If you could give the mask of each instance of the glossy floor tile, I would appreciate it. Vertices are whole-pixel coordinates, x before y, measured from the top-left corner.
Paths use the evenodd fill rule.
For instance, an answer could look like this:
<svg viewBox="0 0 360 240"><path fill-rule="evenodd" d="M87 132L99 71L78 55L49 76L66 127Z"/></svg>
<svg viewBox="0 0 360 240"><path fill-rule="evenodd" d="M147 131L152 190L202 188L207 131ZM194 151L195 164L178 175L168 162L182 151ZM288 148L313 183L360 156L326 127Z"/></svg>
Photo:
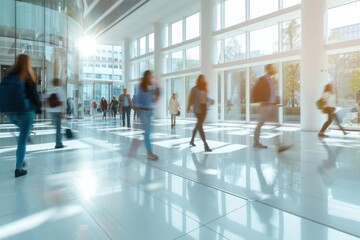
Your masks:
<svg viewBox="0 0 360 240"><path fill-rule="evenodd" d="M122 127L119 119L106 121L96 120L68 121L63 123L64 127L72 127L76 139L64 139L65 149L54 149L55 130L48 120L35 125L29 141L26 159L30 162L27 176L14 179L14 171L17 130L12 124L0 125L0 239L127 239L136 240L199 239L210 240L235 239L256 240L260 239L303 240L347 240L360 239L360 230L360 133L354 131L345 137L336 131L329 131L330 138L319 140L316 133L302 132L295 126L264 126L261 136L261 142L268 145L269 149L257 150L252 147L254 124L222 123L212 123L204 127L209 144L213 152L205 153L201 140L196 138L196 147L190 148L189 142L195 122L191 120L178 120L176 128L170 128L168 119L154 120L152 139L154 151L161 158L157 161L147 160L139 122L133 122L133 128ZM291 146L287 151L280 153L276 150L282 145Z"/></svg>

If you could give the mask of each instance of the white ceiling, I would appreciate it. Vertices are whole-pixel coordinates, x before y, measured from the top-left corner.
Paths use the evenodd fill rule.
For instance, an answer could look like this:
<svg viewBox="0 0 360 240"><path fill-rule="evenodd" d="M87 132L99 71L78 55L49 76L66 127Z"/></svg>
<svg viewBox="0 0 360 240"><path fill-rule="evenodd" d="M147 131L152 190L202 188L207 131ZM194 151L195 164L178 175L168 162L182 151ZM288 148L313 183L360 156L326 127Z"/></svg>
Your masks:
<svg viewBox="0 0 360 240"><path fill-rule="evenodd" d="M201 0L151 0L145 4L133 13L115 25L103 34L96 38L96 42L102 44L117 44L124 39L130 39L136 37L152 32L154 23L167 23L178 20L183 17L185 17L200 10Z"/></svg>

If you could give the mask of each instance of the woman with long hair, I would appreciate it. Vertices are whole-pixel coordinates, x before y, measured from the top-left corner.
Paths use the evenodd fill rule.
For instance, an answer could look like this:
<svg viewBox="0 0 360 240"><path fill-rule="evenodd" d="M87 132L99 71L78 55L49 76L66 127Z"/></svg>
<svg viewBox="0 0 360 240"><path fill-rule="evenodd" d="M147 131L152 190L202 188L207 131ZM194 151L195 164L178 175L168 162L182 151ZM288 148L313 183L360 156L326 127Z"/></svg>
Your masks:
<svg viewBox="0 0 360 240"><path fill-rule="evenodd" d="M324 91L322 96L322 100L325 102L324 106L322 110L323 112L324 113L328 115L328 119L324 124L318 134L318 136L322 138L324 137L328 137L329 136L325 134L325 132L330 125L334 119L341 130L343 131L344 135L346 135L346 132L342 126L341 127L340 121L336 114L335 109L336 111L336 97L334 93L334 89L333 84L329 83L325 85Z"/></svg>
<svg viewBox="0 0 360 240"><path fill-rule="evenodd" d="M151 128L151 121L153 109L153 104L157 101L158 97L155 90L152 85L154 84L152 82L153 78L153 74L150 70L146 70L144 74L140 84L137 96L135 98L134 106L137 110L141 121L144 132L144 140L145 146L147 150L147 158L150 160L157 160L158 156L153 153L152 145L150 140Z"/></svg>
<svg viewBox="0 0 360 240"><path fill-rule="evenodd" d="M207 104L208 100L207 93L207 83L204 75L200 74L202 75L199 75L196 82L196 86L192 88L188 101L187 112L191 112L190 111L191 106L193 106L193 112L195 113L197 120L197 122L192 134L192 137L190 142L190 146L196 146L194 142L195 137L197 132L199 132L201 138L204 144L205 152L210 152L212 151L209 147L206 141L205 134L203 130L203 125L207 112Z"/></svg>
<svg viewBox="0 0 360 240"><path fill-rule="evenodd" d="M30 57L24 54L18 56L15 64L8 74L4 81L6 81L6 78L16 77L20 79L23 84L26 99L29 103L23 111L17 112L7 113L11 122L19 127L20 133L18 139L16 155L16 162L15 177L19 177L27 174L27 170L23 168L27 165L24 161L26 150L26 145L32 126L34 120L35 114L41 114L41 103L36 88L37 81L32 67L32 62Z"/></svg>

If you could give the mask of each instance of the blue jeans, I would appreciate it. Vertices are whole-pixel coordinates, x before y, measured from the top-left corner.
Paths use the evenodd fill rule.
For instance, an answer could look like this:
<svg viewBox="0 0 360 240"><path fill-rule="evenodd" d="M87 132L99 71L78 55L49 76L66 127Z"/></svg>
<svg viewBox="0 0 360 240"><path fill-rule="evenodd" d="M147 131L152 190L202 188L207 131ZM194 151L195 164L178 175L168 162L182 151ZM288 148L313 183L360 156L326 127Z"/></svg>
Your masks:
<svg viewBox="0 0 360 240"><path fill-rule="evenodd" d="M56 112L52 113L53 120L55 124L56 128L56 146L62 146L62 142L61 125L61 117L62 113L60 112Z"/></svg>
<svg viewBox="0 0 360 240"><path fill-rule="evenodd" d="M152 147L150 139L151 129L151 121L152 111L142 110L140 110L138 111L144 132L144 141L147 151L152 153Z"/></svg>
<svg viewBox="0 0 360 240"><path fill-rule="evenodd" d="M20 134L18 138L18 144L16 154L16 168L20 170L23 166L24 158L25 158L26 148L27 141L31 130L35 115L34 111L30 109L30 111L21 112L17 113L10 113L8 114L10 121L14 124L19 127Z"/></svg>

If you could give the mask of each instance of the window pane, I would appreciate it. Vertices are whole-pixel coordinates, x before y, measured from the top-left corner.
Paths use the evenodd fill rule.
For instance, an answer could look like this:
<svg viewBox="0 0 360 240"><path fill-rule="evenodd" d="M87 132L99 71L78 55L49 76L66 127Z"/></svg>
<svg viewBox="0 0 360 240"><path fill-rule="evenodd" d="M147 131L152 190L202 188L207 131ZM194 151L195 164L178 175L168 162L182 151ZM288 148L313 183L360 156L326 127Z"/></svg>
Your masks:
<svg viewBox="0 0 360 240"><path fill-rule="evenodd" d="M300 19L295 19L290 21L283 23L282 39L282 43L283 51L288 51L296 49L300 49L301 45L301 23Z"/></svg>
<svg viewBox="0 0 360 240"><path fill-rule="evenodd" d="M199 20L200 22L199 15L200 17L199 13L197 13L187 18L186 19L186 40L192 39L197 37L199 36L200 26Z"/></svg>
<svg viewBox="0 0 360 240"><path fill-rule="evenodd" d="M196 84L196 80L198 76L199 75L193 75L185 77L186 92L185 93L185 99L189 99L188 98L190 95L192 89ZM185 115L187 119L188 118L194 118L194 114L192 113L187 113L187 111Z"/></svg>
<svg viewBox="0 0 360 240"><path fill-rule="evenodd" d="M296 5L301 3L301 0L283 0L283 8L285 8Z"/></svg>
<svg viewBox="0 0 360 240"><path fill-rule="evenodd" d="M165 39L164 44L163 48L164 47L168 47L169 45L169 36L170 38L169 33L169 28L167 25L164 30Z"/></svg>
<svg viewBox="0 0 360 240"><path fill-rule="evenodd" d="M178 44L179 43L183 41L183 29L182 20L181 20L173 24L172 25L172 45Z"/></svg>
<svg viewBox="0 0 360 240"><path fill-rule="evenodd" d="M346 125L350 124L351 120L347 118L350 116L346 113L351 112L359 112L360 104L360 51L344 53L329 56L328 61L330 79L335 88L335 92L337 101L338 108L339 107L346 109L338 111L339 118L343 120Z"/></svg>
<svg viewBox="0 0 360 240"><path fill-rule="evenodd" d="M174 71L178 71L183 70L183 60L182 51L178 51L180 52L173 53L171 58L172 66L171 70L174 72Z"/></svg>
<svg viewBox="0 0 360 240"><path fill-rule="evenodd" d="M291 62L283 62L283 95L284 117L284 123L295 123L300 124L300 61L293 61Z"/></svg>
<svg viewBox="0 0 360 240"><path fill-rule="evenodd" d="M259 56L266 55L278 52L278 25L274 25L269 27L257 30L250 33L250 55L251 57L255 57Z"/></svg>
<svg viewBox="0 0 360 240"><path fill-rule="evenodd" d="M154 33L151 33L149 36L149 52L153 52L154 50Z"/></svg>
<svg viewBox="0 0 360 240"><path fill-rule="evenodd" d="M224 52L222 46L222 41L225 41L223 40L219 40L217 41L216 50L216 54L217 58L215 63L218 64L223 63L224 61Z"/></svg>
<svg viewBox="0 0 360 240"><path fill-rule="evenodd" d="M225 6L225 27L233 26L234 25L245 21L245 0L228 0L224 2Z"/></svg>
<svg viewBox="0 0 360 240"><path fill-rule="evenodd" d="M141 63L140 61L139 67L139 71L138 76L142 76L143 74L147 69L147 63L146 61L142 61Z"/></svg>
<svg viewBox="0 0 360 240"><path fill-rule="evenodd" d="M225 50L224 52L225 62L235 61L238 60L243 59L245 58L246 50L246 42L245 35L243 34L241 35L240 35L232 37L225 39Z"/></svg>
<svg viewBox="0 0 360 240"><path fill-rule="evenodd" d="M154 71L154 59L150 59L148 65L149 63L148 68L148 69Z"/></svg>
<svg viewBox="0 0 360 240"><path fill-rule="evenodd" d="M356 1L356 2L338 7L329 9L328 14L328 35L329 33L328 40L330 42L338 42L357 39L360 39L360 28L359 30L360 22L360 15L358 10L360 9L360 1Z"/></svg>
<svg viewBox="0 0 360 240"><path fill-rule="evenodd" d="M146 54L146 36L145 36L141 38L140 39L140 55L142 55Z"/></svg>
<svg viewBox="0 0 360 240"><path fill-rule="evenodd" d="M136 40L134 40L132 44L132 49L133 49L132 53L132 57L137 57L138 55L138 43L137 45L138 41Z"/></svg>
<svg viewBox="0 0 360 240"><path fill-rule="evenodd" d="M200 58L199 53L200 55L200 50L198 46L197 47L191 48L186 50L186 69L188 69L195 68L200 66Z"/></svg>
<svg viewBox="0 0 360 240"><path fill-rule="evenodd" d="M237 70L225 71L225 80L224 84L225 92L225 120L246 121L246 69L241 69Z"/></svg>
<svg viewBox="0 0 360 240"><path fill-rule="evenodd" d="M216 23L215 30L219 30L223 27L221 25L222 19L221 21L222 17L221 8L222 4L220 3L218 3L216 7Z"/></svg>
<svg viewBox="0 0 360 240"><path fill-rule="evenodd" d="M252 19L258 17L274 12L278 10L278 0L251 0L250 3L250 18Z"/></svg>

